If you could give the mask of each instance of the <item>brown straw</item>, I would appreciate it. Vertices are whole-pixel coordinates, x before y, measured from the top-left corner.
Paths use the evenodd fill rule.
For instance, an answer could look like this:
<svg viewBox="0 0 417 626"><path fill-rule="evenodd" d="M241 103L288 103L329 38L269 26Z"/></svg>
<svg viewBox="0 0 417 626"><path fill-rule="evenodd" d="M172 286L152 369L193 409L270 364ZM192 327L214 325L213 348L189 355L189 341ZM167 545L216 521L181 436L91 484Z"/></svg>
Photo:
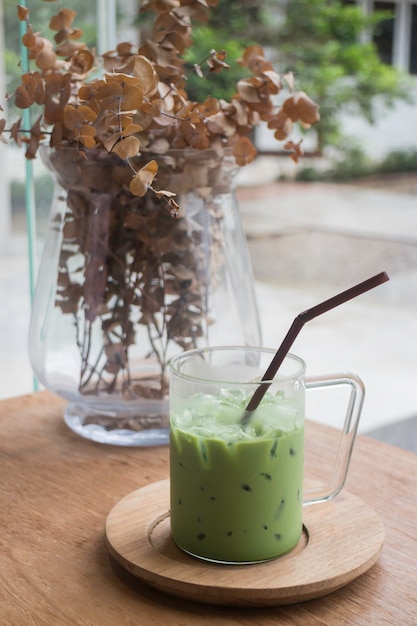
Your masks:
<svg viewBox="0 0 417 626"><path fill-rule="evenodd" d="M305 323L334 308L376 287L389 280L389 277L386 272L382 272L370 278L311 308L297 315L292 324L288 332L273 358L261 381L272 381L294 341L298 335ZM271 383L257 386L257 388L247 406L241 421L243 425L247 424L251 417L252 412L255 411Z"/></svg>

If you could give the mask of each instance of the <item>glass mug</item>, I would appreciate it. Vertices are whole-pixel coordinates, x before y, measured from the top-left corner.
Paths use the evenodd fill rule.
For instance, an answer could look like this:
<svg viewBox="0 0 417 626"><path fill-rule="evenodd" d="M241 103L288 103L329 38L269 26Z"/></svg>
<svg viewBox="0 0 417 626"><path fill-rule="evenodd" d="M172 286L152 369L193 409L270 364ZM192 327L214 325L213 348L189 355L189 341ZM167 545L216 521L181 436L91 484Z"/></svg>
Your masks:
<svg viewBox="0 0 417 626"><path fill-rule="evenodd" d="M171 531L174 542L184 551L199 558L220 563L249 563L269 560L286 553L296 546L301 536L303 506L323 502L336 496L344 485L364 398L364 384L353 374L336 375L324 378L305 379L305 362L297 356L288 353L274 380L259 382L276 352L270 349L247 347L213 347L183 352L170 361L170 499ZM308 492L303 491L305 389L350 385L350 396L331 484L313 491L310 499L303 499ZM241 424L248 403L259 384L268 386L264 397L245 425Z"/></svg>

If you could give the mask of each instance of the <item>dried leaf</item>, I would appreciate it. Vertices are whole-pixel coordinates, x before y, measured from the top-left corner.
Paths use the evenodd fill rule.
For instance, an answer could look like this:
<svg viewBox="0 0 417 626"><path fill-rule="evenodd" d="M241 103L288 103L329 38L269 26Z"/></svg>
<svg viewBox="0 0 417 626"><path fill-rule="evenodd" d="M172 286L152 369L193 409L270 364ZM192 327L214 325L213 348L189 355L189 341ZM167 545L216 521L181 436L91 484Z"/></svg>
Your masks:
<svg viewBox="0 0 417 626"><path fill-rule="evenodd" d="M271 64L265 60L264 51L262 47L257 45L254 45L247 48L246 49L242 58L238 60L239 64L250 69L253 74L258 74L264 71L269 69L273 69Z"/></svg>
<svg viewBox="0 0 417 626"><path fill-rule="evenodd" d="M211 97L207 97L203 103L204 110L204 114L207 118L208 117L215 115L220 112L220 106L219 101L215 98Z"/></svg>
<svg viewBox="0 0 417 626"><path fill-rule="evenodd" d="M292 160L296 163L298 163L300 159L300 158L304 153L301 147L302 140L301 140L297 143L295 143L291 141L289 141L284 144L284 148L287 150L291 151L291 155L290 156Z"/></svg>
<svg viewBox="0 0 417 626"><path fill-rule="evenodd" d="M207 64L210 68L210 72L219 73L223 69L230 69L230 65L228 65L225 61L227 54L225 50L220 51L212 50L209 57L207 60Z"/></svg>
<svg viewBox="0 0 417 626"><path fill-rule="evenodd" d="M118 132L113 134L107 138L103 140L103 144L105 148L108 152L112 151L113 147L119 140L121 136L121 132Z"/></svg>
<svg viewBox="0 0 417 626"><path fill-rule="evenodd" d="M151 160L151 161L139 170L134 177L131 182L129 187L131 192L134 196L142 197L146 194L154 179L158 170L158 165L155 160Z"/></svg>
<svg viewBox="0 0 417 626"><path fill-rule="evenodd" d="M32 73L33 83L33 97L36 104L41 105L45 104L45 84L42 75L36 71Z"/></svg>
<svg viewBox="0 0 417 626"><path fill-rule="evenodd" d="M131 123L129 123L125 126L124 126L122 121L122 126L123 130L122 131L122 135L126 137L133 134L138 133L143 130L143 127L139 125Z"/></svg>
<svg viewBox="0 0 417 626"><path fill-rule="evenodd" d="M289 72L283 75L283 79L286 81L289 87L290 91L293 91L294 87L294 76L293 72Z"/></svg>
<svg viewBox="0 0 417 626"><path fill-rule="evenodd" d="M44 104L45 98L45 90L43 80L39 72L32 72L21 75L21 85L18 86L15 92L15 105L19 108L27 108L36 102L38 104Z"/></svg>
<svg viewBox="0 0 417 626"><path fill-rule="evenodd" d="M285 101L282 108L283 112L294 122L300 120L307 124L313 124L319 121L318 106L303 92L298 92Z"/></svg>
<svg viewBox="0 0 417 626"><path fill-rule="evenodd" d="M235 157L236 161L239 166L243 166L251 163L254 159L256 155L256 150L251 141L246 137L240 137L234 147L233 153Z"/></svg>
<svg viewBox="0 0 417 626"><path fill-rule="evenodd" d="M71 95L71 74L50 73L44 77L45 87L44 118L46 124L53 124L62 123L65 107Z"/></svg>
<svg viewBox="0 0 417 626"><path fill-rule="evenodd" d="M291 119L285 112L281 110L277 115L268 122L268 128L275 131L274 135L277 140L281 141L286 139L292 131L293 127L293 123Z"/></svg>
<svg viewBox="0 0 417 626"><path fill-rule="evenodd" d="M141 87L137 85L126 85L123 90L123 94L120 98L120 107L121 111L131 111L136 109L140 107L143 101L144 95L143 91Z"/></svg>
<svg viewBox="0 0 417 626"><path fill-rule="evenodd" d="M49 23L49 27L51 30L58 31L65 28L69 28L72 24L76 15L76 11L69 9L64 8L59 10L58 14L54 15L51 19Z"/></svg>
<svg viewBox="0 0 417 626"><path fill-rule="evenodd" d="M71 130L76 130L80 125L85 123L92 122L96 119L97 115L90 107L86 105L82 105L78 107L78 108L70 104L67 104L64 109L64 122L67 128Z"/></svg>
<svg viewBox="0 0 417 626"><path fill-rule="evenodd" d="M56 65L57 58L55 53L51 50L47 49L43 49L36 57L36 64L41 70L45 71L54 69Z"/></svg>
<svg viewBox="0 0 417 626"><path fill-rule="evenodd" d="M30 130L30 137L25 156L27 159L31 159L35 158L39 145L40 141L44 138L44 136L41 130L41 124L42 116L39 116L33 125Z"/></svg>
<svg viewBox="0 0 417 626"><path fill-rule="evenodd" d="M170 212L171 217L178 219L179 219L180 215L180 208L179 204L175 201L173 197L169 197L168 200L169 214Z"/></svg>
<svg viewBox="0 0 417 626"><path fill-rule="evenodd" d="M259 94L259 89L260 85L258 80L254 78L250 78L238 81L237 89L239 94L246 102L251 103L259 103L261 100Z"/></svg>
<svg viewBox="0 0 417 626"><path fill-rule="evenodd" d="M33 32L31 25L29 25L28 24L26 33L22 36L22 42L24 46L28 48L32 48L36 44L37 38L35 34Z"/></svg>
<svg viewBox="0 0 417 626"><path fill-rule="evenodd" d="M29 108L34 102L34 98L30 91L26 85L20 85L16 88L15 95L15 104L18 108L23 109Z"/></svg>
<svg viewBox="0 0 417 626"><path fill-rule="evenodd" d="M15 142L18 146L22 146L22 141L21 128L22 118L19 118L12 126L10 132L10 136Z"/></svg>
<svg viewBox="0 0 417 626"><path fill-rule="evenodd" d="M6 138L3 135L3 131L5 130L6 124L6 120L4 119L0 119L0 141L5 144L7 144L8 143Z"/></svg>
<svg viewBox="0 0 417 626"><path fill-rule="evenodd" d="M168 11L179 8L181 4L180 0L145 0L141 6L141 11L149 10L150 9L156 11Z"/></svg>
<svg viewBox="0 0 417 626"><path fill-rule="evenodd" d="M96 135L96 129L86 124L82 124L79 128L77 133L75 133L75 139L83 144L86 148L91 149L96 145L95 137Z"/></svg>
<svg viewBox="0 0 417 626"><path fill-rule="evenodd" d="M204 78L204 74L202 70L201 65L197 64L195 64L193 65L195 73L197 74L200 79Z"/></svg>
<svg viewBox="0 0 417 626"><path fill-rule="evenodd" d="M320 119L317 105L303 92L298 92L295 96L297 109L300 120L305 124L310 125L317 123Z"/></svg>
<svg viewBox="0 0 417 626"><path fill-rule="evenodd" d="M81 76L87 74L94 66L95 58L91 51L86 48L84 48L77 51L71 58L71 65L70 69L71 73L77 74Z"/></svg>
<svg viewBox="0 0 417 626"><path fill-rule="evenodd" d="M154 95L158 88L159 78L151 61L142 55L133 56L133 64L130 70L131 75L138 79L145 95L149 97Z"/></svg>
<svg viewBox="0 0 417 626"><path fill-rule="evenodd" d="M130 158L132 158L138 154L140 146L140 142L139 139L133 136L123 139L114 145L111 151L115 153L123 160Z"/></svg>
<svg viewBox="0 0 417 626"><path fill-rule="evenodd" d="M273 95L277 94L281 91L282 87L281 77L274 71L270 70L263 71L262 75L266 77L269 81L268 92Z"/></svg>
<svg viewBox="0 0 417 626"><path fill-rule="evenodd" d="M19 21L25 21L27 18L29 14L29 10L28 8L21 5L18 5L17 7L18 17Z"/></svg>
<svg viewBox="0 0 417 626"><path fill-rule="evenodd" d="M65 57L69 57L77 51L85 47L85 43L66 40L56 48L56 53L60 56Z"/></svg>

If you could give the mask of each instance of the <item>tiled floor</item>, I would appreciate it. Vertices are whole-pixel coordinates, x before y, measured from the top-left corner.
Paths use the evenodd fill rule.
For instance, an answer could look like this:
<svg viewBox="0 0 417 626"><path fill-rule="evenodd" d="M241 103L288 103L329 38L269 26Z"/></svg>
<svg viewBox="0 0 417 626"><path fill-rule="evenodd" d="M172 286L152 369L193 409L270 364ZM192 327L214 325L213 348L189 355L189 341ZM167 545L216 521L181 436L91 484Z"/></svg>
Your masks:
<svg viewBox="0 0 417 626"><path fill-rule="evenodd" d="M413 449L417 442L413 419L417 414L417 175L398 186L387 185L372 187L337 185L280 183L239 189L240 205L257 282L265 345L278 346L296 314L384 269L390 276L390 282L313 321L305 327L292 349L306 359L310 374L350 370L360 375L366 384L366 398L360 426L360 432L374 432L379 436L390 436L396 429L379 430L387 426L400 423L399 432L409 432L407 437L392 435L402 446ZM324 415L314 415L315 419L331 424L335 421L336 405L331 405Z"/></svg>

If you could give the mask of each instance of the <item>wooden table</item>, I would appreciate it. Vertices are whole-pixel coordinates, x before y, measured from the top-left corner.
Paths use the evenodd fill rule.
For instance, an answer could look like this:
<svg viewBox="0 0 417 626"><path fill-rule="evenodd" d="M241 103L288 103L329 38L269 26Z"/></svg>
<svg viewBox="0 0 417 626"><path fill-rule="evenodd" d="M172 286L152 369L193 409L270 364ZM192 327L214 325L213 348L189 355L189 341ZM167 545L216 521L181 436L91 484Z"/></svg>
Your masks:
<svg viewBox="0 0 417 626"><path fill-rule="evenodd" d="M0 625L5 626L90 626L226 624L328 626L409 626L417 624L417 455L359 436L356 445L346 488L363 499L379 513L386 528L386 540L380 560L365 574L340 590L323 598L291 606L262 609L225 608L188 602L165 595L138 581L122 580L113 570L104 541L104 525L108 513L121 497L142 486L168 477L168 448L139 449L110 447L83 440L68 430L62 419L63 401L46 391L0 402L0 469L1 473L0 534L1 551L0 572ZM332 429L312 423L307 436L315 441L308 459L309 472L317 473L338 436Z"/></svg>

